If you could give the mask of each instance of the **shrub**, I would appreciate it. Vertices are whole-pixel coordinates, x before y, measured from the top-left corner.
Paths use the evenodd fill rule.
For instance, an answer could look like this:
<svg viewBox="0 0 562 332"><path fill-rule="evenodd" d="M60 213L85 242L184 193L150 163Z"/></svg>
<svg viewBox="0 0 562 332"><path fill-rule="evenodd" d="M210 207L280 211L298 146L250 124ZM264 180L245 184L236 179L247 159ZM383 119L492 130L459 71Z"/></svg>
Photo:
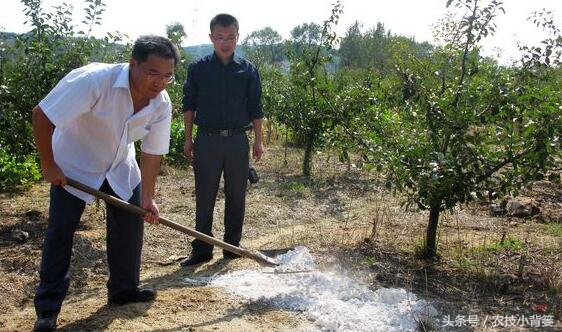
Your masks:
<svg viewBox="0 0 562 332"><path fill-rule="evenodd" d="M0 190L14 187L20 185L27 186L41 178L41 172L37 164L35 155L30 154L23 158L18 158L8 154L5 150L0 148Z"/></svg>

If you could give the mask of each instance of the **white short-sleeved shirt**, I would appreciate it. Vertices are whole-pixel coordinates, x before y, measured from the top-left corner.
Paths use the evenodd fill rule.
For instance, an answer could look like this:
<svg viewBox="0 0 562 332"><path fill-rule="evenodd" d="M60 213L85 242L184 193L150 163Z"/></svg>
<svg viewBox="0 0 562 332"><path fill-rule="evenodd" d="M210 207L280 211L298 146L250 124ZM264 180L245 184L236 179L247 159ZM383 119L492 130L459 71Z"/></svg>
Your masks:
<svg viewBox="0 0 562 332"><path fill-rule="evenodd" d="M134 141L142 139L141 150L149 154L160 155L168 153L169 146L172 105L169 96L165 90L151 100L148 105L135 114L129 84L129 64L108 64L94 63L74 70L62 79L56 86L39 104L44 113L55 126L52 143L54 159L65 175L94 188L100 188L105 178L117 196L128 201L132 195L132 191L141 181L140 170L135 159ZM68 186L64 186L67 191L88 203L93 201L95 197Z"/></svg>

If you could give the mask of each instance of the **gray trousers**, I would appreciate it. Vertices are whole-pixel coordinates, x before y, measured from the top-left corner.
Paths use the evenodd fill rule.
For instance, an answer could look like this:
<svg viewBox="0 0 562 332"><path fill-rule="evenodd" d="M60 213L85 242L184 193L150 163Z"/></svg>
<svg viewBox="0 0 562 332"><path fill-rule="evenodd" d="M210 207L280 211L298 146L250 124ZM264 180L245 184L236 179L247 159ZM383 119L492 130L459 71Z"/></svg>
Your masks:
<svg viewBox="0 0 562 332"><path fill-rule="evenodd" d="M224 241L235 246L239 245L242 235L242 230L244 219L246 190L249 168L249 143L246 134L242 133L227 137L209 134L200 130L194 142L194 159L193 164L195 179L196 203L196 230L205 234L212 236L213 213L221 176L224 176L225 207L224 222L225 231L224 236ZM197 239L192 242L192 255L208 257L212 256L213 246Z"/></svg>
<svg viewBox="0 0 562 332"><path fill-rule="evenodd" d="M40 282L37 288L34 301L36 312L59 311L68 289L70 280L70 263L72 252L73 236L85 207L85 202L69 193L62 186L51 186L50 196L49 223L45 234L40 273ZM106 204L107 214L107 255L109 270L109 280L107 284L109 296L112 297L135 289L139 284L140 264L144 225L142 217L111 205ZM128 202L140 206L140 185L133 190L133 195ZM100 190L110 195L117 196L105 180Z"/></svg>

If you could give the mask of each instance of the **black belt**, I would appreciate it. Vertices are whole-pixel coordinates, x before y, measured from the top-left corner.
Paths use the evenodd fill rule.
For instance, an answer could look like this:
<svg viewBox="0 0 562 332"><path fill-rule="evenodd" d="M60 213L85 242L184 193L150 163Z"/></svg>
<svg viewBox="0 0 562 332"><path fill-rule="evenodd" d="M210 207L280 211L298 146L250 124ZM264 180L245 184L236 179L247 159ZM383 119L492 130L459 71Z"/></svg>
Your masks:
<svg viewBox="0 0 562 332"><path fill-rule="evenodd" d="M252 127L253 126L249 125L244 127L229 129L216 129L201 127L198 128L201 133L208 135L217 136L228 137L244 133L248 130L252 128Z"/></svg>

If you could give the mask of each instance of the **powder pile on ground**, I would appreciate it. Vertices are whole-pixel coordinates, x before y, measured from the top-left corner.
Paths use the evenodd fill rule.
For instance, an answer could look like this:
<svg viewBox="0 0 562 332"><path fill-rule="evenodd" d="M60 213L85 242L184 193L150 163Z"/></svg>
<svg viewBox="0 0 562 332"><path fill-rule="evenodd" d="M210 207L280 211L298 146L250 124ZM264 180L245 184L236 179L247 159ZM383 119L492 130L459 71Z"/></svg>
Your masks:
<svg viewBox="0 0 562 332"><path fill-rule="evenodd" d="M299 246L294 249L282 255L277 256L276 261L280 264L273 270L276 272L294 272L313 271L316 267L314 261L307 248L302 246Z"/></svg>
<svg viewBox="0 0 562 332"><path fill-rule="evenodd" d="M416 331L417 321L425 316L436 316L437 312L429 303L402 289L383 288L373 291L350 278L332 273L318 271L314 271L314 261L305 247L298 247L293 251L275 258L282 264L274 271L266 269L258 270L241 270L221 275L211 281L211 285L223 287L232 294L245 298L250 301L264 301L284 309L305 313L316 329L332 331L378 331L393 332ZM298 271L311 271L300 273L290 273Z"/></svg>

